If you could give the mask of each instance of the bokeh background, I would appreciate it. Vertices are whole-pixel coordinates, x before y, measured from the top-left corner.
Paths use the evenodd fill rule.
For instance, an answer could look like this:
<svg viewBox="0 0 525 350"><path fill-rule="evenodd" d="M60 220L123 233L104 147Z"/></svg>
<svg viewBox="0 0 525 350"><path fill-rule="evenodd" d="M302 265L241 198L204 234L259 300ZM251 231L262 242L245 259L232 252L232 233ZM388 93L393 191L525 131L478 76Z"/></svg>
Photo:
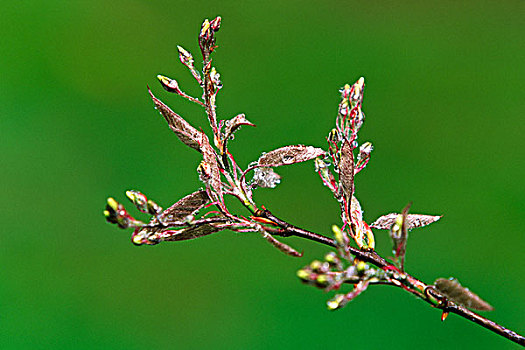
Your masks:
<svg viewBox="0 0 525 350"><path fill-rule="evenodd" d="M398 289L375 286L342 310L329 313L324 304L331 295L299 283L294 271L328 251L325 247L293 237L285 241L305 253L301 259L284 256L256 235L225 232L197 240L137 248L130 243L130 234L105 223L102 213L107 195L126 203L124 191L138 188L165 207L200 186L195 170L200 160L198 153L185 148L167 127L145 92L147 83L160 98L195 125L207 130L203 112L197 106L163 91L155 77L159 72L176 79L186 91L198 97L200 90L177 58L177 43L198 56L197 34L203 18L224 17L214 61L225 85L218 98L219 116L227 119L242 111L257 127L240 129L230 147L243 167L266 151L289 144L325 145L324 139L333 124L339 100L338 88L366 76L364 110L367 116L359 140L372 140L375 147L370 164L356 179L357 193L369 222L383 214L400 210L411 200L413 213L444 214L443 220L429 227L413 231L408 244L407 269L430 284L435 278L454 276L495 306L489 317L521 333L525 332L524 189L524 1L401 1L123 1L34 1L3 2L0 14L0 122L2 221L0 252L0 348L5 349L215 349L342 348L511 349L516 345L456 316L440 322L440 312ZM332 224L339 223L338 206L308 163L279 169L284 181L276 189L256 191L257 201L294 224L328 235ZM389 256L390 244L386 232L376 232L379 252Z"/></svg>

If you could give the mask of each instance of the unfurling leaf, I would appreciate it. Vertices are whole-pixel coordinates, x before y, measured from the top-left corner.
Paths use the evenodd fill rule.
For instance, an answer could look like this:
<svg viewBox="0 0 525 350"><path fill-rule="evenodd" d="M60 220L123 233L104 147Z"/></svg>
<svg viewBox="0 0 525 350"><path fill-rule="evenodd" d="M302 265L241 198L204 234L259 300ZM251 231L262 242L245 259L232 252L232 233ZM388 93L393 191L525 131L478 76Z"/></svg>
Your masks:
<svg viewBox="0 0 525 350"><path fill-rule="evenodd" d="M279 241L272 236L272 235L265 231L260 231L263 237L271 244L282 252L288 255L296 257L302 257L303 254L296 251L296 250L289 246Z"/></svg>
<svg viewBox="0 0 525 350"><path fill-rule="evenodd" d="M307 161L325 155L325 150L311 146L295 145L293 146L287 146L279 148L264 154L259 158L258 163L259 166L268 167L274 167Z"/></svg>
<svg viewBox="0 0 525 350"><path fill-rule="evenodd" d="M185 223L199 210L211 201L210 200L205 190L199 190L186 196L178 201L159 215L160 223L158 221L156 217L153 218L149 225L150 226L161 224L163 226L181 225Z"/></svg>
<svg viewBox="0 0 525 350"><path fill-rule="evenodd" d="M244 114L239 114L233 118L224 122L224 134L222 142L221 153L224 153L226 146L227 141L231 138L233 138L233 135L238 128L243 125L246 125L255 126L255 125L248 121L245 116Z"/></svg>
<svg viewBox="0 0 525 350"><path fill-rule="evenodd" d="M148 89L150 95L153 100L155 107L164 117L168 123L171 130L175 132L175 133L182 142L188 146L200 152L201 152L201 147L202 139L206 136L197 130L181 117L173 111L161 101L154 96L152 92Z"/></svg>
<svg viewBox="0 0 525 350"><path fill-rule="evenodd" d="M407 229L410 230L414 228L424 227L440 219L443 216L436 216L417 214L409 214L406 219ZM389 213L391 214L384 215L378 218L374 223L370 225L371 228L389 230L395 222L396 218L401 214L393 213Z"/></svg>
<svg viewBox="0 0 525 350"><path fill-rule="evenodd" d="M351 215L352 227L354 231L354 238L359 248L367 250L375 248L375 239L373 234L370 228L363 219L363 215L360 203L355 196L352 196L351 205Z"/></svg>
<svg viewBox="0 0 525 350"><path fill-rule="evenodd" d="M259 168L255 168L253 178L251 183L253 187L258 186L256 187L269 188L275 188L280 182L281 176L274 172L272 168L266 167L261 167Z"/></svg>
<svg viewBox="0 0 525 350"><path fill-rule="evenodd" d="M146 244L151 245L157 244L163 241L177 241L188 240L197 238L221 231L221 230L225 229L223 224L211 223L200 225L195 225L179 229L173 229L145 226L136 230L132 237L132 242L136 245Z"/></svg>
<svg viewBox="0 0 525 350"><path fill-rule="evenodd" d="M203 154L203 163L200 165L204 164L209 172L209 179L206 180L206 184L209 185L212 190L212 193L216 195L216 198L211 198L216 201L217 201L219 205L223 206L223 195L222 186L219 167L217 160L215 151L210 144L208 138L203 134L201 145L201 150Z"/></svg>
<svg viewBox="0 0 525 350"><path fill-rule="evenodd" d="M340 184L343 192L349 203L354 191L354 162L353 157L352 148L348 140L345 140L341 149L340 161L338 166L339 170L339 174Z"/></svg>
<svg viewBox="0 0 525 350"><path fill-rule="evenodd" d="M493 310L493 307L467 288L462 286L457 279L451 278L447 279L443 278L438 278L434 283L435 288L444 295L451 300L456 303L468 308L476 310L485 311L489 311Z"/></svg>

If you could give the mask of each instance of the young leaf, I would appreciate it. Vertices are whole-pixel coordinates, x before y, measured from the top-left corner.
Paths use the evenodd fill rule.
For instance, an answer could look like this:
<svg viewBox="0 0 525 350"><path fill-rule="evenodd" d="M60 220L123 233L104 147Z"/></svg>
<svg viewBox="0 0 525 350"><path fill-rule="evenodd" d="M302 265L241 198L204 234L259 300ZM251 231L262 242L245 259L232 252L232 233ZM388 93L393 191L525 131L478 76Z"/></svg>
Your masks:
<svg viewBox="0 0 525 350"><path fill-rule="evenodd" d="M150 95L153 100L155 107L164 117L168 123L171 130L175 132L175 133L182 142L188 146L200 152L202 152L200 147L204 134L200 132L192 126L186 121L153 95L153 93L148 89Z"/></svg>
<svg viewBox="0 0 525 350"><path fill-rule="evenodd" d="M148 226L152 226L160 224L163 226L167 226L180 225L185 223L187 218L195 214L195 212L202 208L211 201L205 190L199 190L189 195L185 196L163 212L159 217L161 224L155 216Z"/></svg>
<svg viewBox="0 0 525 350"><path fill-rule="evenodd" d="M339 166L339 175L340 183L343 192L346 198L350 201L352 197L354 190L354 162L353 157L352 148L348 140L345 140L341 149L341 152Z"/></svg>
<svg viewBox="0 0 525 350"><path fill-rule="evenodd" d="M461 305L471 309L483 311L489 311L493 310L493 307L467 288L462 286L457 279L451 278L447 279L443 278L438 278L434 283L435 288L440 292L453 301Z"/></svg>
<svg viewBox="0 0 525 350"><path fill-rule="evenodd" d="M190 227L178 230L168 230L158 233L158 239L162 241L177 241L188 240L197 238L214 233L218 232L223 230L225 228L212 224L207 224L199 226L190 226Z"/></svg>
<svg viewBox="0 0 525 350"><path fill-rule="evenodd" d="M224 122L225 127L223 140L222 141L221 153L222 153L226 150L226 146L227 142L233 135L238 128L242 125L248 125L256 127L255 126L255 125L248 121L246 118L244 114L239 114L233 118Z"/></svg>
<svg viewBox="0 0 525 350"><path fill-rule="evenodd" d="M258 166L269 167L274 167L307 161L325 155L325 150L311 146L297 145L287 146L279 148L262 155L258 161Z"/></svg>
<svg viewBox="0 0 525 350"><path fill-rule="evenodd" d="M375 248L375 241L374 236L368 225L363 220L363 213L359 202L355 196L352 196L351 205L351 215L352 227L354 231L354 238L359 248L367 250Z"/></svg>
<svg viewBox="0 0 525 350"><path fill-rule="evenodd" d="M208 183L215 194L216 194L217 198L212 198L217 201L219 205L223 206L223 195L222 186L219 167L216 156L216 153L210 144L208 139L204 134L201 142L201 150L203 154L203 163L207 165L207 170L208 168L210 178L208 180L207 185Z"/></svg>
<svg viewBox="0 0 525 350"><path fill-rule="evenodd" d="M416 214L409 214L406 219L407 229L410 230L414 228L423 227L428 225L440 219L443 216L435 216ZM374 223L369 226L372 228L385 230L389 230L395 222L396 218L401 214L393 213L389 213L391 214L384 215L378 218Z"/></svg>
<svg viewBox="0 0 525 350"><path fill-rule="evenodd" d="M179 241L193 239L221 231L225 228L223 224L211 223L207 223L202 225L194 225L179 229L170 229L166 228L145 226L135 231L132 237L132 242L136 245L146 244L151 245L157 244L163 241Z"/></svg>

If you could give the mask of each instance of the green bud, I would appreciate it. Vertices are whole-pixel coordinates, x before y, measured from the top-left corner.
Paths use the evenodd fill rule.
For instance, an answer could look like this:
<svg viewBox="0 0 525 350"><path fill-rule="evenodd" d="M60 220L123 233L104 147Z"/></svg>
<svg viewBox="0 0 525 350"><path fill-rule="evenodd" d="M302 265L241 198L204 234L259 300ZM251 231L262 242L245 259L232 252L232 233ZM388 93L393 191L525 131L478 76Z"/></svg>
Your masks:
<svg viewBox="0 0 525 350"><path fill-rule="evenodd" d="M336 225L332 225L332 230L335 236L335 238L339 246L344 247L345 245L345 240L344 235L340 228Z"/></svg>
<svg viewBox="0 0 525 350"><path fill-rule="evenodd" d="M311 275L310 271L309 271L305 269L301 269L296 272L297 277L299 277L302 281L309 282L310 280L310 275Z"/></svg>
<svg viewBox="0 0 525 350"><path fill-rule="evenodd" d="M310 263L310 268L315 272L317 272L321 270L323 264L322 262L318 260L315 260Z"/></svg>
<svg viewBox="0 0 525 350"><path fill-rule="evenodd" d="M329 252L324 256L324 260L333 265L338 264L340 261L335 252Z"/></svg>
<svg viewBox="0 0 525 350"><path fill-rule="evenodd" d="M115 211L118 211L119 204L114 198L110 197L107 199L107 203L109 207Z"/></svg>
<svg viewBox="0 0 525 350"><path fill-rule="evenodd" d="M365 262L361 261L356 259L355 262L356 270L358 275L362 275L365 273L367 266Z"/></svg>
<svg viewBox="0 0 525 350"><path fill-rule="evenodd" d="M139 191L129 190L130 191L126 191L126 195L141 212L143 212L147 213L148 211L148 201L146 196L140 192Z"/></svg>
<svg viewBox="0 0 525 350"><path fill-rule="evenodd" d="M317 276L316 280L316 284L322 287L325 287L329 285L330 280L329 276L328 276L324 274L321 274Z"/></svg>
<svg viewBox="0 0 525 350"><path fill-rule="evenodd" d="M327 302L327 306L329 310L335 310L339 308L341 304L344 300L345 295L343 294L337 294L331 299Z"/></svg>

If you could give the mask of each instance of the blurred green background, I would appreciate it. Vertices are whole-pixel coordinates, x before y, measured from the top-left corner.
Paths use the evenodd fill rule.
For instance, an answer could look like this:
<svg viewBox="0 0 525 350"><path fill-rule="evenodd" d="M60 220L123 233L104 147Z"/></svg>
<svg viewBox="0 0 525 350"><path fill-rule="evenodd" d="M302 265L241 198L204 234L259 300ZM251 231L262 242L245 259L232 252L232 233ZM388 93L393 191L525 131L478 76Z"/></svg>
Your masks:
<svg viewBox="0 0 525 350"><path fill-rule="evenodd" d="M293 237L285 241L305 253L301 260L282 255L257 235L226 232L191 241L136 248L130 242L130 234L105 223L102 213L107 195L125 203L125 189L139 189L165 207L200 186L195 170L200 160L198 153L184 147L156 113L146 91L146 83L163 100L193 124L208 131L203 112L190 103L163 91L155 77L160 73L177 79L186 92L199 96L199 88L177 58L177 43L198 56L197 34L203 19L223 16L214 62L225 85L218 98L219 117L229 118L242 111L258 127L239 130L230 148L243 167L264 152L284 145L302 143L325 147L324 139L334 123L341 85L366 76L364 108L367 117L359 139L373 141L375 148L369 166L356 178L357 194L369 223L380 215L400 210L411 200L413 213L445 214L440 222L413 232L408 244L407 269L428 283L439 277L454 276L496 307L489 317L519 332L525 333L524 187L524 1L357 2L353 1L51 1L4 2L0 14L0 128L2 209L0 344L1 349L94 349L215 349L342 348L511 349L516 345L452 314L443 324L438 311L398 289L375 286L339 312L327 312L325 302L331 295L299 283L294 271L328 251L325 247ZM332 224L339 223L338 206L309 163L278 169L284 180L275 190L257 190L256 201L294 224L328 235ZM379 252L390 255L390 243L385 232L376 232Z"/></svg>

